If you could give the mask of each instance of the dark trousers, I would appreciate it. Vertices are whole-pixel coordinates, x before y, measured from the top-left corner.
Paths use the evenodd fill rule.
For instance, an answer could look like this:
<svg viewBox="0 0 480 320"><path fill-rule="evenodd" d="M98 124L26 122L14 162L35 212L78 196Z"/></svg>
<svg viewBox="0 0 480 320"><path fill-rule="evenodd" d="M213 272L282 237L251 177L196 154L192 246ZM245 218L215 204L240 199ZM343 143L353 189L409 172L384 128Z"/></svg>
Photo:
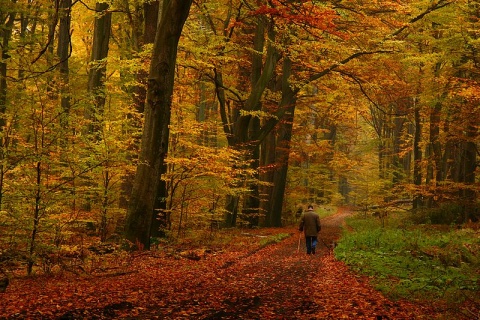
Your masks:
<svg viewBox="0 0 480 320"><path fill-rule="evenodd" d="M306 244L307 254L315 254L315 251L317 243L317 236L306 236Z"/></svg>

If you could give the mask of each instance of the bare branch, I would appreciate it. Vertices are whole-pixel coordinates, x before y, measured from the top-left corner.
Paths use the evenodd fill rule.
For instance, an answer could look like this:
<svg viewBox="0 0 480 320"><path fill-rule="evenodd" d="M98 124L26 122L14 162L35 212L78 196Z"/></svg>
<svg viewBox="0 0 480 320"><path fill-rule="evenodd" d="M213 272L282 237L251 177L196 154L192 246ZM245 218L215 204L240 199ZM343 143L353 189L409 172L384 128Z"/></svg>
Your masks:
<svg viewBox="0 0 480 320"><path fill-rule="evenodd" d="M389 50L379 50L375 51L363 51L352 54L348 57L337 63L332 64L331 66L310 77L307 82L312 82L328 74L336 69L341 66L346 64L352 60L356 59L362 56L369 55L384 53L392 53L395 51Z"/></svg>
<svg viewBox="0 0 480 320"><path fill-rule="evenodd" d="M391 38L395 37L401 33L405 30L412 24L422 19L427 15L432 12L438 10L447 6L455 2L453 1L449 1L441 0L437 2L435 2L426 9L421 13L415 17L411 19L408 23L400 28L394 32L388 37L386 38Z"/></svg>

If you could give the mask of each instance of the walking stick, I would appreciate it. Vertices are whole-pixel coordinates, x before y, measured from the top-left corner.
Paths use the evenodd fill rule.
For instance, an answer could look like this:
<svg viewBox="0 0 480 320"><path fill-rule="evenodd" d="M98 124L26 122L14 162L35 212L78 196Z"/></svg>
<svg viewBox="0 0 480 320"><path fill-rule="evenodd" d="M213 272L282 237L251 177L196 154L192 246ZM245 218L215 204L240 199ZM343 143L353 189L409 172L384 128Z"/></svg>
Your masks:
<svg viewBox="0 0 480 320"><path fill-rule="evenodd" d="M300 248L301 238L302 233L300 232L299 231L299 236L297 249L297 253L299 253Z"/></svg>

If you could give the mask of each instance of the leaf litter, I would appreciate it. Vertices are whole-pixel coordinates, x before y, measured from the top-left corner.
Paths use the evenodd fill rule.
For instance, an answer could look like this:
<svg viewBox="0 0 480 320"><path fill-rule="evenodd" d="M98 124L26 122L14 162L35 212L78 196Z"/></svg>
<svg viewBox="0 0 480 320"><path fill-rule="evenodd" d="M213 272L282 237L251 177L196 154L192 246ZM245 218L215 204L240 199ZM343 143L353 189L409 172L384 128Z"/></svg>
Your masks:
<svg viewBox="0 0 480 320"><path fill-rule="evenodd" d="M74 275L64 274L48 277L42 276L13 279L6 292L0 294L0 319L435 319L444 316L444 306L437 304L388 299L369 284L369 279L353 272L342 262L336 260L328 244L337 240L340 234L340 226L348 212L341 211L323 221L318 253L314 255L306 255L302 245L298 251L298 233L295 228L260 229L253 232L289 233L293 235L280 242L260 247L244 246L243 250L204 251L194 259L159 251L145 252L133 254L127 271L111 276Z"/></svg>

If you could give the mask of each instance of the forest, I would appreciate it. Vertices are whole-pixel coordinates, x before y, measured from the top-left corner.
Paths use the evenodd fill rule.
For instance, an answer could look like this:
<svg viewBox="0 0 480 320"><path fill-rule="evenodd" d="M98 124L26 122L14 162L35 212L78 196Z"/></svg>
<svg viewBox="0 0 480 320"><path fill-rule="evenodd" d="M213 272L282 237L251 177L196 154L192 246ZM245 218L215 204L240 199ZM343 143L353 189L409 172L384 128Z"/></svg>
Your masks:
<svg viewBox="0 0 480 320"><path fill-rule="evenodd" d="M95 252L121 248L131 252L149 250L187 239L213 238L225 231L257 230L292 226L309 203L321 208L351 208L384 223L394 210L408 211L412 223L474 228L475 250L479 248L478 225L480 206L477 197L479 182L477 175L480 113L479 55L480 45L480 1L470 0L333 0L325 1L313 0L108 0L0 0L0 272L0 276L47 274L62 268L59 257L81 257L86 247Z"/></svg>

